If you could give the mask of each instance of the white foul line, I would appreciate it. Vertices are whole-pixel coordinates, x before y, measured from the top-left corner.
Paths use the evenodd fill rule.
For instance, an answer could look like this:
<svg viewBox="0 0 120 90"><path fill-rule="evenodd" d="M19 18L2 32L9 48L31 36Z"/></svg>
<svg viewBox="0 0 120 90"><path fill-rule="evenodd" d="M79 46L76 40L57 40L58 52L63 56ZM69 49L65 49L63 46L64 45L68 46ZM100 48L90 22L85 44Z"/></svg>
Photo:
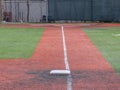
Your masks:
<svg viewBox="0 0 120 90"><path fill-rule="evenodd" d="M66 70L70 70L68 60L67 55L67 51L65 39L64 31L64 27L62 25L62 37L63 41L64 53L64 59L66 67Z"/></svg>
<svg viewBox="0 0 120 90"><path fill-rule="evenodd" d="M66 70L69 70L70 71L68 60L67 53L66 43L65 40L64 27L62 26L61 25L62 33L63 44L64 50L64 60L66 68ZM72 90L72 78L71 74L67 76L67 90Z"/></svg>

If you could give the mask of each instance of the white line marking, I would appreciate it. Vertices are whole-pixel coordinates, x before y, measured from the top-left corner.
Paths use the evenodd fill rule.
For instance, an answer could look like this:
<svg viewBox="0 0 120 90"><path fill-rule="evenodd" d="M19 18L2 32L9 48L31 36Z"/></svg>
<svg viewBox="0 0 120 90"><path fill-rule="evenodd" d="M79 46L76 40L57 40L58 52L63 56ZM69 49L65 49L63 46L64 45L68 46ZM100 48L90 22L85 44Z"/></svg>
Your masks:
<svg viewBox="0 0 120 90"><path fill-rule="evenodd" d="M64 28L65 27L61 26L62 32L63 43L64 51L64 61L66 66L66 70L69 70L70 71L69 63L68 62L67 51L65 39ZM72 90L72 77L70 73L67 77L67 90Z"/></svg>
<svg viewBox="0 0 120 90"><path fill-rule="evenodd" d="M63 41L64 53L64 59L66 67L66 70L70 70L68 60L67 55L67 51L65 39L64 31L64 27L62 25L62 37Z"/></svg>
<svg viewBox="0 0 120 90"><path fill-rule="evenodd" d="M72 77L70 73L67 77L67 90L72 90Z"/></svg>

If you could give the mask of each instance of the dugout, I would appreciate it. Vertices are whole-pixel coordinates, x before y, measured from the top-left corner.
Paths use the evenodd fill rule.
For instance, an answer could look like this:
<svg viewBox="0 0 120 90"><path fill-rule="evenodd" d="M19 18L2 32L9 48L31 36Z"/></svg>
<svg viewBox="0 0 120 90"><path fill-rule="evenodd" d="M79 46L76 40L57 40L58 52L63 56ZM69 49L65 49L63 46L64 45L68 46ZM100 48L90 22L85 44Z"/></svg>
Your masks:
<svg viewBox="0 0 120 90"><path fill-rule="evenodd" d="M107 22L116 21L120 21L120 4L119 6L120 0L48 0L48 12L49 18L48 16L49 21L57 21L61 20L72 21L102 21Z"/></svg>

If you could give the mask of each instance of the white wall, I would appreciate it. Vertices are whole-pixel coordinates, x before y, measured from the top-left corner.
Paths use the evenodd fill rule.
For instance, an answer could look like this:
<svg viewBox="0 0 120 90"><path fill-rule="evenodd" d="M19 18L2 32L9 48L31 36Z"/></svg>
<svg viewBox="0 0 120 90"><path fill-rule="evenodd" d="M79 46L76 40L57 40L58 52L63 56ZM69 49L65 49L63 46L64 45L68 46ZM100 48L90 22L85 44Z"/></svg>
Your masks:
<svg viewBox="0 0 120 90"><path fill-rule="evenodd" d="M5 4L5 10L4 8L5 12L12 12L12 22L17 22L21 20L21 19L25 22L27 22L27 5L26 1L19 2L19 3L14 1L13 0L11 4L8 0ZM45 0L39 1L41 0L36 1L32 0L34 1L30 1L30 9L29 18L29 22L40 22L42 20L42 16L45 15L47 16L47 11L48 13L47 8L47 1Z"/></svg>

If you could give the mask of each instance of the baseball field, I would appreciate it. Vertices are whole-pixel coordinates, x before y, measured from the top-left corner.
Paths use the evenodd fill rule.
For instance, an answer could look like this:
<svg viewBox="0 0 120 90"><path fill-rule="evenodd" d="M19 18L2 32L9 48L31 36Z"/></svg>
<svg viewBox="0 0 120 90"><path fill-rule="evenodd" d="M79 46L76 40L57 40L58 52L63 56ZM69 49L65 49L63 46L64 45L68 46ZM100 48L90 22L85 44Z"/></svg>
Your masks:
<svg viewBox="0 0 120 90"><path fill-rule="evenodd" d="M62 24L0 24L0 90L120 90L120 23L79 23L67 24ZM71 72L68 74L50 74L50 70L68 70Z"/></svg>

